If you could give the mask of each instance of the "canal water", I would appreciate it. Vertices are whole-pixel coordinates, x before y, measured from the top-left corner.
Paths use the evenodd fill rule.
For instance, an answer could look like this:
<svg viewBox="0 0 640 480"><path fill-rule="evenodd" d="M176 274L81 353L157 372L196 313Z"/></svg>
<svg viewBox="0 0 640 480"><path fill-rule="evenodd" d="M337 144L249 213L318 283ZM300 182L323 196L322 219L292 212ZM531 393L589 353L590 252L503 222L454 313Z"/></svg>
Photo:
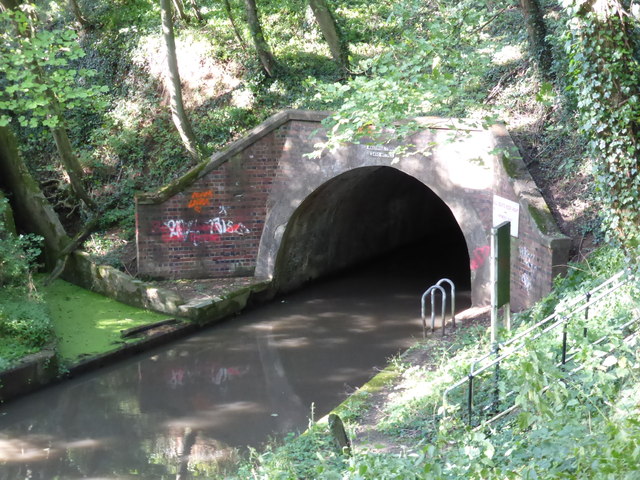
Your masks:
<svg viewBox="0 0 640 480"><path fill-rule="evenodd" d="M304 431L311 417L320 418L384 367L389 358L421 338L420 293L443 276L452 276L451 266L432 260L420 246L404 249L377 262L310 285L304 289L184 339L101 370L87 374L0 407L0 480L31 479L125 479L206 478L249 446L258 447L269 439L290 431ZM459 308L468 306L468 296L463 292L458 301Z"/></svg>

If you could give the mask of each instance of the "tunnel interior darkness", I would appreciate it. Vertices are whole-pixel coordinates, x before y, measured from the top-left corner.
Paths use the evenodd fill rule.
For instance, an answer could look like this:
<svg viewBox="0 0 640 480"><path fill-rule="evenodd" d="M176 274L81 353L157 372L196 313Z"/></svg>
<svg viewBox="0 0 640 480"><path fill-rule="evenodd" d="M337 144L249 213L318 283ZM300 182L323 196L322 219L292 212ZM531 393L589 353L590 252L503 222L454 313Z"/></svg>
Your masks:
<svg viewBox="0 0 640 480"><path fill-rule="evenodd" d="M470 284L469 255L462 231L449 208L434 192L418 180L392 167L361 167L342 174L323 184L304 200L288 222L276 259L274 279L278 292L292 291L306 282L401 251L415 273L423 273L426 278L451 278L461 288L469 289Z"/></svg>

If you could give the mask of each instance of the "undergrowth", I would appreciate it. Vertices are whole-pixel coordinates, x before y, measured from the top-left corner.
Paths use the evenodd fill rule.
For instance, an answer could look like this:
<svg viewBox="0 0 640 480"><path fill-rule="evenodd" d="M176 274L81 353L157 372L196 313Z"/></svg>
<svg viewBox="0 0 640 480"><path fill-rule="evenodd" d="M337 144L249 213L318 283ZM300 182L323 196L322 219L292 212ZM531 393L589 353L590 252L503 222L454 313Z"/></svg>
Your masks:
<svg viewBox="0 0 640 480"><path fill-rule="evenodd" d="M52 324L45 304L33 285L31 274L39 253L39 238L35 236L18 236L14 234L5 214L8 204L5 198L0 197L0 370L7 368L26 355L39 351L53 339Z"/></svg>
<svg viewBox="0 0 640 480"><path fill-rule="evenodd" d="M590 310L589 320L582 314L568 322L570 360L559 366L559 329L534 341L527 340L522 351L501 363L499 381L495 383L494 370L487 379L478 378L474 403L479 414L469 426L466 414L466 387L452 394L447 408L443 408L442 395L446 388L469 373L470 361L489 350L488 333L483 329L469 332L453 343L432 369L407 364L402 367L401 379L388 399L376 427L394 438L396 445L403 446L401 453L383 453L360 445L355 437L352 457L343 456L332 443L325 425L314 425L306 435L289 438L283 446L256 453L240 469L238 478L323 478L350 479L407 478L434 479L639 478L640 424L636 419L640 411L637 401L640 360L637 339L633 336L623 341L638 325L621 332L620 325L638 316L638 286L633 278L630 283ZM612 275L625 265L621 252L603 247L583 263L572 265L569 274L556 282L554 291L541 304L517 316L514 332L502 332L505 339L532 325ZM513 413L497 422L478 427L484 405L491 406L496 387L502 399L501 410L514 403L517 408ZM348 430L353 434L357 416L352 418Z"/></svg>

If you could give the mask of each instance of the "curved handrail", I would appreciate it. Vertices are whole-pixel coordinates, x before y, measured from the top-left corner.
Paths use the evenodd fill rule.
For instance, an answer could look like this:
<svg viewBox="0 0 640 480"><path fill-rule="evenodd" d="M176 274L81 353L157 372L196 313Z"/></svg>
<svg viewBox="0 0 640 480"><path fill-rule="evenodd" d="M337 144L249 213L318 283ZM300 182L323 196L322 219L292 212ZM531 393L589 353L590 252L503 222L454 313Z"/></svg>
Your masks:
<svg viewBox="0 0 640 480"><path fill-rule="evenodd" d="M423 327L423 338L427 337L426 336L426 326L425 303L426 296L430 293L431 295L431 332L434 332L435 328L435 309L434 302L435 292L439 290L442 295L442 321L443 337L445 333L445 326L446 320L445 316L446 304L446 297L447 299L446 291L441 286L437 285L433 285L426 290L423 294L421 300L421 312Z"/></svg>
<svg viewBox="0 0 640 480"><path fill-rule="evenodd" d="M436 284L436 286L441 286L442 283L448 283L450 287L451 295L451 312L452 324L453 328L456 328L455 306L456 292L455 285L453 281L447 278L441 278Z"/></svg>

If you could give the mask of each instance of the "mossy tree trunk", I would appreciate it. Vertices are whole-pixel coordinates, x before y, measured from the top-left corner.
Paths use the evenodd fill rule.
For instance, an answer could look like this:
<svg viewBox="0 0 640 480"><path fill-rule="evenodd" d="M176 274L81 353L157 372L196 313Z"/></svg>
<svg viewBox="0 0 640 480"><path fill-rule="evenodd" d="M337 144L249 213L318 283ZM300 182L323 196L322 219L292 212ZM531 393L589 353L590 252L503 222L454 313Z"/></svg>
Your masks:
<svg viewBox="0 0 640 480"><path fill-rule="evenodd" d="M56 127L50 128L55 142L57 151L68 177L74 193L81 200L92 210L96 210L96 205L85 190L83 183L84 172L82 166L74 152L69 138L67 132L61 112L56 100L52 105L57 111L58 123Z"/></svg>
<svg viewBox="0 0 640 480"><path fill-rule="evenodd" d="M0 220L4 226L5 231L10 235L17 235L17 230L15 226L14 215L13 217L13 212L10 205L7 205L7 208L3 211L2 216ZM3 191L0 188L0 201L3 201L6 197ZM0 231L0 236L4 234Z"/></svg>
<svg viewBox="0 0 640 480"><path fill-rule="evenodd" d="M6 192L10 192L12 207L16 215L17 222L24 230L35 233L44 237L45 253L48 266L53 266L59 255L71 241L58 217L28 170L19 152L16 138L11 130L7 127L0 127L0 186L4 188Z"/></svg>
<svg viewBox="0 0 640 480"><path fill-rule="evenodd" d="M185 111L182 95L181 81L178 67L173 24L171 4L171 0L160 0L163 35L167 57L167 87L169 94L170 107L173 122L182 140L183 144L191 157L196 162L200 161L203 155Z"/></svg>
<svg viewBox="0 0 640 480"><path fill-rule="evenodd" d="M344 39L335 20L335 18L328 5L326 0L309 0L309 4L316 19L320 27L322 33L330 49L333 59L344 72L349 72L349 53L347 44Z"/></svg>
<svg viewBox="0 0 640 480"><path fill-rule="evenodd" d="M264 70L269 77L275 77L278 66L277 62L270 49L265 39L259 19L259 17L255 0L245 0L245 3L247 19L253 43L259 60Z"/></svg>
<svg viewBox="0 0 640 480"><path fill-rule="evenodd" d="M547 29L544 20L544 14L539 2L539 0L520 0L520 3L524 18L527 32L530 49L538 64L541 74L546 78L552 77L552 60L553 60L551 48L546 39L547 33Z"/></svg>

